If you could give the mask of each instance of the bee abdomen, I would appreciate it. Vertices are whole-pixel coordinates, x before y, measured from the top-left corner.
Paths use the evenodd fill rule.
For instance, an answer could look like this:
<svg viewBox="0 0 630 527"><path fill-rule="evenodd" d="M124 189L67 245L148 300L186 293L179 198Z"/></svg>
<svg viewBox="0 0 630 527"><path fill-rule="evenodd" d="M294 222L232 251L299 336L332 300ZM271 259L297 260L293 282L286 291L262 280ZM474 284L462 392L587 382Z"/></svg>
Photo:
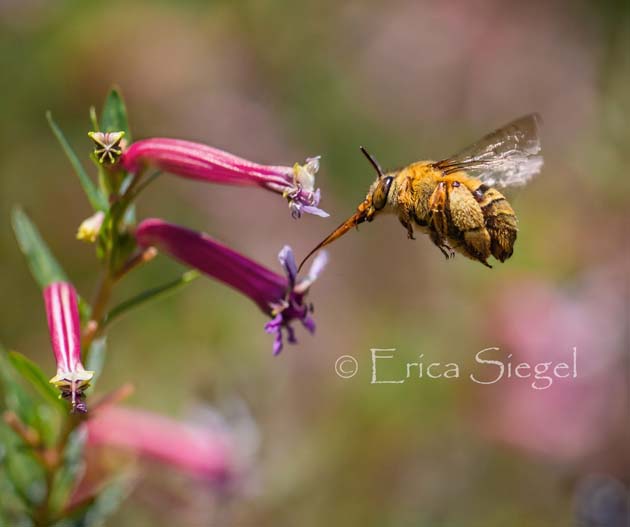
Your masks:
<svg viewBox="0 0 630 527"><path fill-rule="evenodd" d="M487 229L491 239L491 251L493 256L500 261L503 262L512 256L514 244L517 236L517 221L515 213L505 198L492 202L483 210Z"/></svg>
<svg viewBox="0 0 630 527"><path fill-rule="evenodd" d="M472 193L477 202L480 203L483 199L486 193L490 188L490 187L484 184L480 184Z"/></svg>
<svg viewBox="0 0 630 527"><path fill-rule="evenodd" d="M492 255L497 259L502 262L509 258L513 253L513 248L517 234L517 221L514 211L505 197L496 189L485 184L481 183L472 193L479 205L484 217L485 226L490 237L490 250Z"/></svg>
<svg viewBox="0 0 630 527"><path fill-rule="evenodd" d="M487 210L494 205L503 202L507 202L506 198L497 190L482 183L473 193L473 194L479 205L482 210L483 211Z"/></svg>

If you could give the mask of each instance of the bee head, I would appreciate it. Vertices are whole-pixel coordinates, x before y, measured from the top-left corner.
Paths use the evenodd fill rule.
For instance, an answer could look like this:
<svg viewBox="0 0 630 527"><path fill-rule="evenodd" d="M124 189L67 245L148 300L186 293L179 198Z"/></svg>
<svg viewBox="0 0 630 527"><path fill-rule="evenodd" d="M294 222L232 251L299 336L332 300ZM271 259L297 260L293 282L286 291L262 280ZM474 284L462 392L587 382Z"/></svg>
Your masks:
<svg viewBox="0 0 630 527"><path fill-rule="evenodd" d="M393 181L393 176L385 175L377 161L367 152L365 148L361 147L361 150L370 162L378 174L376 181L372 184L368 193L364 201L359 204L355 213L340 225L314 248L307 255L300 264L298 271L302 268L305 262L316 252L320 249L336 240L353 228L363 223L372 221L375 214L386 206L387 202L387 198Z"/></svg>
<svg viewBox="0 0 630 527"><path fill-rule="evenodd" d="M378 174L377 180L371 185L366 201L369 205L366 214L366 221L372 221L374 214L384 208L387 203L388 195L394 178L385 174L376 159L361 145L360 149Z"/></svg>

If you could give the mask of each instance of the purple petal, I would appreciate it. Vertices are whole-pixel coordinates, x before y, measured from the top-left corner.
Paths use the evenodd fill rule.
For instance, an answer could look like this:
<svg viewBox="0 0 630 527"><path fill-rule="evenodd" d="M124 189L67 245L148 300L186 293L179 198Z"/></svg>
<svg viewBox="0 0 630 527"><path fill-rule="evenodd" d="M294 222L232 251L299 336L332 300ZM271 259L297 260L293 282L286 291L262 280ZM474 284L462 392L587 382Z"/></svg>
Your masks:
<svg viewBox="0 0 630 527"><path fill-rule="evenodd" d="M296 280L298 271L297 266L293 252L290 246L285 245L279 253L278 258L287 275L291 290L296 282Z"/></svg>
<svg viewBox="0 0 630 527"><path fill-rule="evenodd" d="M314 321L312 317L308 316L302 318L301 321L303 325L311 334L315 333L316 326Z"/></svg>
<svg viewBox="0 0 630 527"><path fill-rule="evenodd" d="M304 295L309 289L328 263L328 255L326 251L320 251L315 258L308 273L307 277L299 281L293 289L293 293Z"/></svg>
<svg viewBox="0 0 630 527"><path fill-rule="evenodd" d="M328 254L326 251L322 251L317 254L309 270L308 277L312 282L316 280L326 266L328 262Z"/></svg>
<svg viewBox="0 0 630 527"><path fill-rule="evenodd" d="M273 355L275 356L279 354L282 350L283 348L283 343L281 329L279 328L276 333L276 336L274 340L273 347Z"/></svg>
<svg viewBox="0 0 630 527"><path fill-rule="evenodd" d="M266 333L273 333L277 332L282 325L283 321L283 319L282 314L277 314L273 319L265 324L264 329Z"/></svg>
<svg viewBox="0 0 630 527"><path fill-rule="evenodd" d="M287 341L292 344L296 344L297 340L295 336L295 332L292 326L288 325L286 326L287 334Z"/></svg>
<svg viewBox="0 0 630 527"><path fill-rule="evenodd" d="M306 205L301 207L302 212L310 214L321 217L328 217L331 215L318 207Z"/></svg>

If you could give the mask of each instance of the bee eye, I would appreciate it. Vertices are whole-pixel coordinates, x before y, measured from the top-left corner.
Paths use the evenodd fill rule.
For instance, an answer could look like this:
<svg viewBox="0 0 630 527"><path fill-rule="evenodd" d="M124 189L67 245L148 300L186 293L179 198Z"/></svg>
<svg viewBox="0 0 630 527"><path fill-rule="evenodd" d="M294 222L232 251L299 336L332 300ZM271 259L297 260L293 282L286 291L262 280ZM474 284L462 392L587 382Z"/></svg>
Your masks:
<svg viewBox="0 0 630 527"><path fill-rule="evenodd" d="M378 184L373 194L372 200L372 204L375 210L380 210L384 208L386 204L389 191L394 177L389 176L381 179Z"/></svg>

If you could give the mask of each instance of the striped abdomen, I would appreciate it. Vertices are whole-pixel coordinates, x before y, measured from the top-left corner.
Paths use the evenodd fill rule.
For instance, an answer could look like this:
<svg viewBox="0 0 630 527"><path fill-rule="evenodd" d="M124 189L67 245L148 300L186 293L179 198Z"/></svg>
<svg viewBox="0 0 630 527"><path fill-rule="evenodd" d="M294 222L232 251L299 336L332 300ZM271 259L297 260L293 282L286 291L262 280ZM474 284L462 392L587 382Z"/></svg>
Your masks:
<svg viewBox="0 0 630 527"><path fill-rule="evenodd" d="M517 219L514 211L505 197L497 190L482 183L480 183L478 187L472 192L480 207L484 216L486 229L490 235L491 245L490 249L493 256L497 259L502 262L509 258L513 253L513 248L517 235Z"/></svg>

